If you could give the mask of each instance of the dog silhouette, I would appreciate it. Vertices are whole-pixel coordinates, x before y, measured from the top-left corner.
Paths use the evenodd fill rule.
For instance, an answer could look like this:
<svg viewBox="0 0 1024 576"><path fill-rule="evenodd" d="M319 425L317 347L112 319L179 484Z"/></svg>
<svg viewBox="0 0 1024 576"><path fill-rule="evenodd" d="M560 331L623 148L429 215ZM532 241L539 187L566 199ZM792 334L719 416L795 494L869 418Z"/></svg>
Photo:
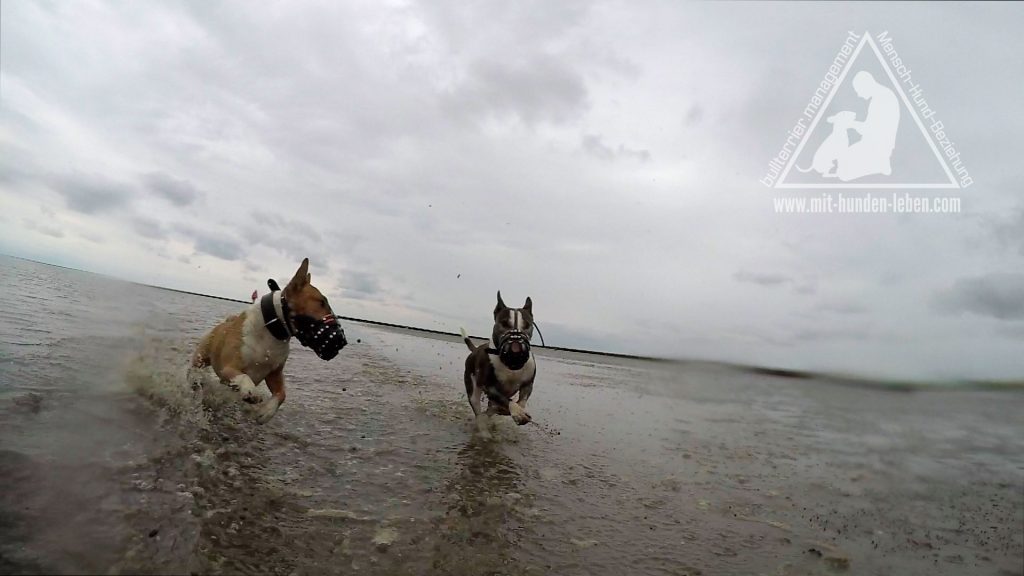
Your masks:
<svg viewBox="0 0 1024 576"><path fill-rule="evenodd" d="M856 120L856 113L851 111L841 111L827 118L827 121L833 125L832 132L818 148L813 157L811 166L807 168L795 167L800 171L805 173L813 170L825 177L836 177L836 172L832 169L837 168L837 161L850 146L848 130Z"/></svg>

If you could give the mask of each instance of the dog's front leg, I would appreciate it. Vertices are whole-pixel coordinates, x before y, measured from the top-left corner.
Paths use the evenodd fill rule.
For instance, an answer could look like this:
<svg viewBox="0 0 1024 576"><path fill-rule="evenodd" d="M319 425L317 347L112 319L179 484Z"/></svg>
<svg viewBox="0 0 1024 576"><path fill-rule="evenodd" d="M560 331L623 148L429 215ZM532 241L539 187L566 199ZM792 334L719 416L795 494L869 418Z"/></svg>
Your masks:
<svg viewBox="0 0 1024 576"><path fill-rule="evenodd" d="M522 425L531 421L531 418L519 404L512 401L493 385L485 386L484 391L492 405L496 406L499 410L503 409L508 411L517 424Z"/></svg>
<svg viewBox="0 0 1024 576"><path fill-rule="evenodd" d="M533 381L531 380L522 386L519 391L518 395L517 402L522 409L525 410L527 406L527 402L529 398L532 393L533 385Z"/></svg>
<svg viewBox="0 0 1024 576"><path fill-rule="evenodd" d="M285 381L282 366L267 376L265 380L273 396L268 400L259 408L257 419L260 424L264 424L274 417L280 406L285 400L286 396Z"/></svg>
<svg viewBox="0 0 1024 576"><path fill-rule="evenodd" d="M243 401L250 403L258 403L262 400L256 390L256 385L249 376L240 371L230 366L226 366L215 370L222 383L230 387L241 395Z"/></svg>

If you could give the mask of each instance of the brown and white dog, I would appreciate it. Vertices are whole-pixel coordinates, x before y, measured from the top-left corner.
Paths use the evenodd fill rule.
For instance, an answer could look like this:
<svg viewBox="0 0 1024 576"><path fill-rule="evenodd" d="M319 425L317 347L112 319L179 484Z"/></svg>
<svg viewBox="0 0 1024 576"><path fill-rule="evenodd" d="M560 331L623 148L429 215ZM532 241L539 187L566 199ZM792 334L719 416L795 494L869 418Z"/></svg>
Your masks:
<svg viewBox="0 0 1024 576"><path fill-rule="evenodd" d="M532 301L528 296L522 308L509 308L503 302L499 291L497 295L497 304L494 310L494 325L490 342L486 345L476 346L462 329L463 340L471 352L465 363L464 381L469 401L476 417L481 415L481 395L486 394L488 401L487 415L498 414L509 414L517 424L522 425L531 421L531 417L526 411L526 404L531 394L536 374L536 363L530 347L534 329L534 319L532 311ZM518 394L517 400L513 401L512 397Z"/></svg>
<svg viewBox="0 0 1024 576"><path fill-rule="evenodd" d="M344 333L338 325L328 301L318 289L311 284L311 276L308 272L309 262L307 257L282 292L272 291L240 314L227 318L208 332L199 343L190 363L193 370L211 367L221 382L238 392L244 401L254 404L263 402L257 409L257 419L261 424L271 420L285 400L286 390L283 370L289 354L290 337L296 336L303 345L311 347L322 358L329 360L345 345ZM255 389L264 379L272 395L270 399L264 401ZM190 369L190 380L196 382L196 373ZM277 283L270 281L273 290Z"/></svg>

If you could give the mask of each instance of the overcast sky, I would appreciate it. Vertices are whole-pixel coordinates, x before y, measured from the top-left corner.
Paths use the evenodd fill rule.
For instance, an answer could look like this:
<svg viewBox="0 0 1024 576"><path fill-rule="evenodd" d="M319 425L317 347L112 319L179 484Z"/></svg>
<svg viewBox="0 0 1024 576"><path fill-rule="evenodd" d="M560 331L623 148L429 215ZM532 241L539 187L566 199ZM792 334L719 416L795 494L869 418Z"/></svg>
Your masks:
<svg viewBox="0 0 1024 576"><path fill-rule="evenodd" d="M0 252L187 290L245 299L270 276L286 281L303 256L310 256L312 277L340 314L440 329L488 333L496 289L512 305L530 296L548 344L912 378L1019 377L1024 374L1024 209L1021 163L1024 7L1018 4L979 5L498 2L403 3L47 2L4 0L0 43ZM771 199L785 195L758 183L850 30L888 31L959 149L975 185L941 193L962 197L963 213L955 215L776 215Z"/></svg>

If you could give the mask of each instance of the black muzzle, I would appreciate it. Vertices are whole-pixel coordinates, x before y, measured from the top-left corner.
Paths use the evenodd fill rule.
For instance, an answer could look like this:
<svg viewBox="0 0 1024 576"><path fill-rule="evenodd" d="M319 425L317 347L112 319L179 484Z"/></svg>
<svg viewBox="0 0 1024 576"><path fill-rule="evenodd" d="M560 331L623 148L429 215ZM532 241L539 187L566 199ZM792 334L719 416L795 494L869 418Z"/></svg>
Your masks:
<svg viewBox="0 0 1024 576"><path fill-rule="evenodd" d="M499 357L504 365L513 370L518 370L524 366L529 360L530 356L530 345L529 338L526 333L516 330L511 330L502 335L499 340L497 347Z"/></svg>
<svg viewBox="0 0 1024 576"><path fill-rule="evenodd" d="M311 349L320 358L326 361L333 359L347 343L344 332L333 315L329 315L319 320L308 315L296 315L291 320L294 330L294 335L302 345Z"/></svg>

